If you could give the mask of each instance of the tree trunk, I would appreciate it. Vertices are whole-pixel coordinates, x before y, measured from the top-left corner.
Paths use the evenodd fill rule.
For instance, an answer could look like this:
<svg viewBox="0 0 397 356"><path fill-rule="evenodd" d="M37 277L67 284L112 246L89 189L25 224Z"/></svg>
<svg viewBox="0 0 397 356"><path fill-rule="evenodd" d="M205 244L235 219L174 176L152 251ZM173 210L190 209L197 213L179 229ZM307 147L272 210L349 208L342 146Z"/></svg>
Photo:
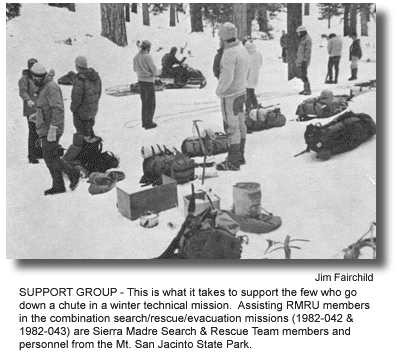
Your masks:
<svg viewBox="0 0 397 356"><path fill-rule="evenodd" d="M198 3L189 3L190 12L191 24L191 28L192 32L203 32L203 26L201 8L202 10L202 5Z"/></svg>
<svg viewBox="0 0 397 356"><path fill-rule="evenodd" d="M101 22L102 30L101 35L109 39L118 45L123 47L128 45L124 13L124 5L115 3L100 3L101 11Z"/></svg>
<svg viewBox="0 0 397 356"><path fill-rule="evenodd" d="M299 79L299 73L295 63L297 51L299 44L299 38L296 30L302 23L302 4L296 3L287 3L287 48L288 70L288 80L298 77Z"/></svg>
<svg viewBox="0 0 397 356"><path fill-rule="evenodd" d="M149 7L149 4L147 3L142 3L143 21L143 25L148 26L150 26Z"/></svg>
<svg viewBox="0 0 397 356"><path fill-rule="evenodd" d="M368 27L369 9L368 4L363 4L361 8L361 16L360 14L361 20L361 36L368 36Z"/></svg>
<svg viewBox="0 0 397 356"><path fill-rule="evenodd" d="M176 25L176 16L175 3L171 3L170 6L170 27L175 27Z"/></svg>
<svg viewBox="0 0 397 356"><path fill-rule="evenodd" d="M68 3L67 6L68 4L67 8L68 6L69 11L75 12L75 3Z"/></svg>
<svg viewBox="0 0 397 356"><path fill-rule="evenodd" d="M357 33L357 4L355 3L351 3L350 8L350 34L353 33Z"/></svg>
<svg viewBox="0 0 397 356"><path fill-rule="evenodd" d="M304 6L304 16L309 16L310 14L310 3L305 3Z"/></svg>
<svg viewBox="0 0 397 356"><path fill-rule="evenodd" d="M130 22L130 6L127 2L127 4L125 4L125 18L126 22Z"/></svg>
<svg viewBox="0 0 397 356"><path fill-rule="evenodd" d="M243 40L247 34L247 4L245 3L234 3L232 4L233 10L233 22L234 24L237 28L237 35L240 40Z"/></svg>
<svg viewBox="0 0 397 356"><path fill-rule="evenodd" d="M350 23L349 19L350 13L350 3L346 3L342 6L344 6L344 36L349 36L350 34Z"/></svg>
<svg viewBox="0 0 397 356"><path fill-rule="evenodd" d="M328 29L330 29L331 25L331 12L329 12L328 17Z"/></svg>
<svg viewBox="0 0 397 356"><path fill-rule="evenodd" d="M137 9L138 9L137 3L131 3L131 12L138 14L136 13L138 13Z"/></svg>
<svg viewBox="0 0 397 356"><path fill-rule="evenodd" d="M255 10L250 3L249 5L248 3L247 8L247 35L251 35L252 29L252 21L254 17Z"/></svg>
<svg viewBox="0 0 397 356"><path fill-rule="evenodd" d="M267 33L268 29L267 7L267 5L265 4L260 4L258 11L258 19L259 31Z"/></svg>

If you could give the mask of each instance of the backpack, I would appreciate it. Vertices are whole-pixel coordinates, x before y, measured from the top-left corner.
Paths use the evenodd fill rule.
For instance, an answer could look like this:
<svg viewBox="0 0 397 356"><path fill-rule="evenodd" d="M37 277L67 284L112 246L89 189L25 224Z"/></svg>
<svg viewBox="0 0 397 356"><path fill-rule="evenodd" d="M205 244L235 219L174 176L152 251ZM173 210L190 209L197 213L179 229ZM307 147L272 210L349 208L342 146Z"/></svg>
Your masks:
<svg viewBox="0 0 397 356"><path fill-rule="evenodd" d="M248 129L252 131L259 131L276 127L280 127L285 125L286 121L286 117L281 114L280 108L277 107L272 109L263 108L260 104L257 109L252 109L246 117L245 123Z"/></svg>
<svg viewBox="0 0 397 356"><path fill-rule="evenodd" d="M228 136L225 134L217 131L214 135L214 139L207 135L201 139L208 155L215 155L225 153L227 153L229 148L228 141ZM189 157L205 156L201 148L200 139L196 136L186 138L182 143L181 148L181 152L185 155Z"/></svg>
<svg viewBox="0 0 397 356"><path fill-rule="evenodd" d="M348 151L357 147L372 136L376 134L376 125L372 118L369 115L362 113L357 114L349 111L337 117L327 124L323 126L320 123L308 125L304 134L305 141L307 145L307 152L312 150L318 153L317 157L323 160L329 159L332 155Z"/></svg>
<svg viewBox="0 0 397 356"><path fill-rule="evenodd" d="M83 141L80 146L75 144L71 145L65 155L67 159L66 160L74 165L84 168L87 172L89 174L93 172L101 172L103 173L112 168L117 168L120 162L119 158L109 151L102 152L103 145L103 141L100 137L98 140L91 143L84 140Z"/></svg>
<svg viewBox="0 0 397 356"><path fill-rule="evenodd" d="M331 91L324 91L321 96L314 98L309 98L305 100L298 106L296 111L296 115L298 115L298 121L307 121L316 118L327 118L335 115L347 109L348 105L347 101L350 96L339 95L341 96L334 96Z"/></svg>
<svg viewBox="0 0 397 356"><path fill-rule="evenodd" d="M192 219L179 244L178 253L178 258L191 259L241 259L243 237L235 236L239 229L239 225L225 213L218 210L214 210L210 207Z"/></svg>
<svg viewBox="0 0 397 356"><path fill-rule="evenodd" d="M195 179L194 170L195 172L195 164L194 160L187 157L174 148L175 154L165 147L163 152L162 150L160 154L156 154L144 159L142 167L144 173L140 181L141 184L154 186L162 184L162 173L176 180L178 184L183 184Z"/></svg>

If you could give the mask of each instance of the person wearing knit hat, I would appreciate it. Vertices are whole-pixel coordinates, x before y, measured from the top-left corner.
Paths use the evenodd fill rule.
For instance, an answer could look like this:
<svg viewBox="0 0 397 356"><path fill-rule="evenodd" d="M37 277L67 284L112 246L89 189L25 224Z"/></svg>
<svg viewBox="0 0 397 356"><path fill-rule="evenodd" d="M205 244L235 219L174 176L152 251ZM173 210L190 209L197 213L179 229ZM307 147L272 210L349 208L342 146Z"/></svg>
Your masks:
<svg viewBox="0 0 397 356"><path fill-rule="evenodd" d="M77 134L83 136L87 142L96 142L99 138L95 136L94 130L95 120L98 110L99 102L102 91L102 83L99 74L92 68L88 68L87 60L86 57L80 55L75 60L75 66L77 73L73 81L73 85L71 95L71 102L70 109L73 115L73 123Z"/></svg>
<svg viewBox="0 0 397 356"><path fill-rule="evenodd" d="M307 74L307 70L310 63L312 47L312 42L311 38L308 34L305 26L299 26L296 31L300 39L300 40L297 52L297 57L295 63L297 67L300 74L300 77L303 83L304 87L303 91L299 92L299 94L304 95L311 95L311 91L310 84Z"/></svg>
<svg viewBox="0 0 397 356"><path fill-rule="evenodd" d="M23 116L25 116L27 120L29 133L28 134L28 159L29 163L34 164L39 163L38 159L43 158L42 153L41 147L37 146L36 143L39 138L36 131L35 123L29 120L29 117L36 112L35 108L37 99L37 92L38 88L35 84L30 70L35 63L37 63L37 60L33 58L30 58L27 63L28 68L22 71L22 76L18 82L19 90L19 94L23 101Z"/></svg>
<svg viewBox="0 0 397 356"><path fill-rule="evenodd" d="M157 125L153 121L156 106L155 89L155 77L159 76L162 73L156 67L150 53L151 46L150 41L144 40L141 45L141 49L135 56L133 60L133 70L137 73L140 96L142 105L141 113L142 127L146 129L146 130L155 128Z"/></svg>
<svg viewBox="0 0 397 356"><path fill-rule="evenodd" d="M66 173L70 181L69 189L73 190L77 187L80 177L80 171L61 158L59 153L60 149L59 141L64 131L64 106L62 92L59 86L53 79L55 74L53 70L47 72L44 66L39 63L35 63L31 69L32 74L37 82L39 87L37 94L36 113L33 115L35 118L36 131L40 139L43 153L43 157L52 178L52 187L44 192L44 195L52 195L62 193L66 191L64 182L63 173Z"/></svg>
<svg viewBox="0 0 397 356"><path fill-rule="evenodd" d="M216 95L221 99L221 109L225 131L228 136L228 140L229 146L228 155L225 161L216 165L216 170L225 170L236 171L240 169L240 165L245 163L244 153L246 140L247 129L245 123L244 104L246 95L247 81L250 68L250 61L249 54L237 38L237 30L233 23L227 22L222 25L217 33L224 45L224 49L220 64L220 72Z"/></svg>

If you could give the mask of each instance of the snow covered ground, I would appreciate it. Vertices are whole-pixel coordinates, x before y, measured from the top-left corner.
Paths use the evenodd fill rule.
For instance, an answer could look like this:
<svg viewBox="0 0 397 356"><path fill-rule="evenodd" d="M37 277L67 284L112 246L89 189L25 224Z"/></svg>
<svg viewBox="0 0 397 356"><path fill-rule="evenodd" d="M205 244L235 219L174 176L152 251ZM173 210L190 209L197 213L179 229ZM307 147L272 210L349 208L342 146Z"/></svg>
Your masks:
<svg viewBox="0 0 397 356"><path fill-rule="evenodd" d="M219 100L215 95L217 81L212 74L212 61L218 47L218 37L212 37L210 27L203 33L190 33L189 15L180 15L180 21L175 28L168 27L168 14L151 18L151 27L142 26L141 13L133 15L127 26L129 46L122 49L100 35L100 4L77 4L75 13L41 4L23 4L21 16L7 23L6 141L7 145L7 257L19 259L144 259L156 257L166 248L178 231L167 226L169 221L178 226L183 222L183 196L190 192L190 184L178 186L179 207L160 213L160 224L154 229L143 229L138 220L130 221L117 211L116 189L102 195L93 196L88 193L89 184L83 180L74 192L46 197L42 193L51 186L50 175L43 161L36 165L27 164L27 125L22 113L22 101L18 94L18 80L29 58L35 57L48 69L55 69L55 80L74 68L74 60L79 55L86 55L89 65L99 72L105 88L137 82L131 63L138 49L135 44L137 40L149 39L152 43L152 54L159 67L161 58L173 46L185 47L191 54L185 63L202 71L209 83L204 89L192 88L157 92L156 129L146 131L140 127L140 97L135 95L116 98L102 93L95 131L104 139L104 147L121 157L120 169L128 177L118 185L135 192L140 190L139 180L142 174L140 149L143 145L158 144L179 148L184 138L192 135L192 120L202 120L200 127L222 132L222 122ZM329 161L319 161L313 152L294 158L295 154L306 148L303 136L307 123L294 122L296 106L305 98L297 94L303 85L299 79L287 82L287 67L280 59L279 39L282 29L286 29L286 15L282 14L272 21L275 38L269 41L256 40L256 45L265 60L256 92L261 105L280 104L281 112L288 118L285 127L255 133L247 137L246 164L239 172L219 172L219 177L206 180L203 187L198 180L194 181L196 189L210 189L221 198L221 209L229 209L232 205L232 187L236 182L252 181L260 183L262 190L262 207L283 219L282 227L272 233L259 235L249 234L249 244L244 246L243 259L262 259L267 246L266 238L282 242L288 234L293 238L311 240L299 243L300 250L292 249L292 259L338 259L343 257L342 250L363 235L376 218L376 136L353 151L332 157ZM350 76L348 52L352 40L345 38L338 85L324 85L328 56L321 34L342 33L341 19L333 19L331 29L327 29L327 21L319 21L313 3L311 15L302 20L313 40L312 61L308 71L314 97L326 88L335 89L334 93L348 93L353 84L346 79ZM376 78L376 23L371 19L368 38L362 38L363 58L359 64L359 82ZM376 120L376 89L354 99L350 105L351 111L368 113ZM74 130L70 109L70 87L62 86L65 103L66 128L60 143L66 148L71 144ZM281 250L266 257L277 259L285 258ZM363 258L372 258L372 251L364 251ZM219 163L225 157L219 154L215 159ZM71 37L72 45L62 43Z"/></svg>

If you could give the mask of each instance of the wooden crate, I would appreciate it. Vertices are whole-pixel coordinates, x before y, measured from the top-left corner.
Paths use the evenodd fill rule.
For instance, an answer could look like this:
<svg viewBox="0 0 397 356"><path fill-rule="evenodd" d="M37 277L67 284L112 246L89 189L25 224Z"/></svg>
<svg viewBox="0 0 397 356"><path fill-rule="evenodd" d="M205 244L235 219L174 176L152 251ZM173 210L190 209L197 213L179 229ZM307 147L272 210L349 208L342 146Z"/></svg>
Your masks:
<svg viewBox="0 0 397 356"><path fill-rule="evenodd" d="M163 175L162 177L163 185L155 187L138 192L131 193L117 187L117 204L119 212L128 219L133 220L138 219L142 213L149 211L156 213L177 207L178 206L177 185L177 181L167 176Z"/></svg>

